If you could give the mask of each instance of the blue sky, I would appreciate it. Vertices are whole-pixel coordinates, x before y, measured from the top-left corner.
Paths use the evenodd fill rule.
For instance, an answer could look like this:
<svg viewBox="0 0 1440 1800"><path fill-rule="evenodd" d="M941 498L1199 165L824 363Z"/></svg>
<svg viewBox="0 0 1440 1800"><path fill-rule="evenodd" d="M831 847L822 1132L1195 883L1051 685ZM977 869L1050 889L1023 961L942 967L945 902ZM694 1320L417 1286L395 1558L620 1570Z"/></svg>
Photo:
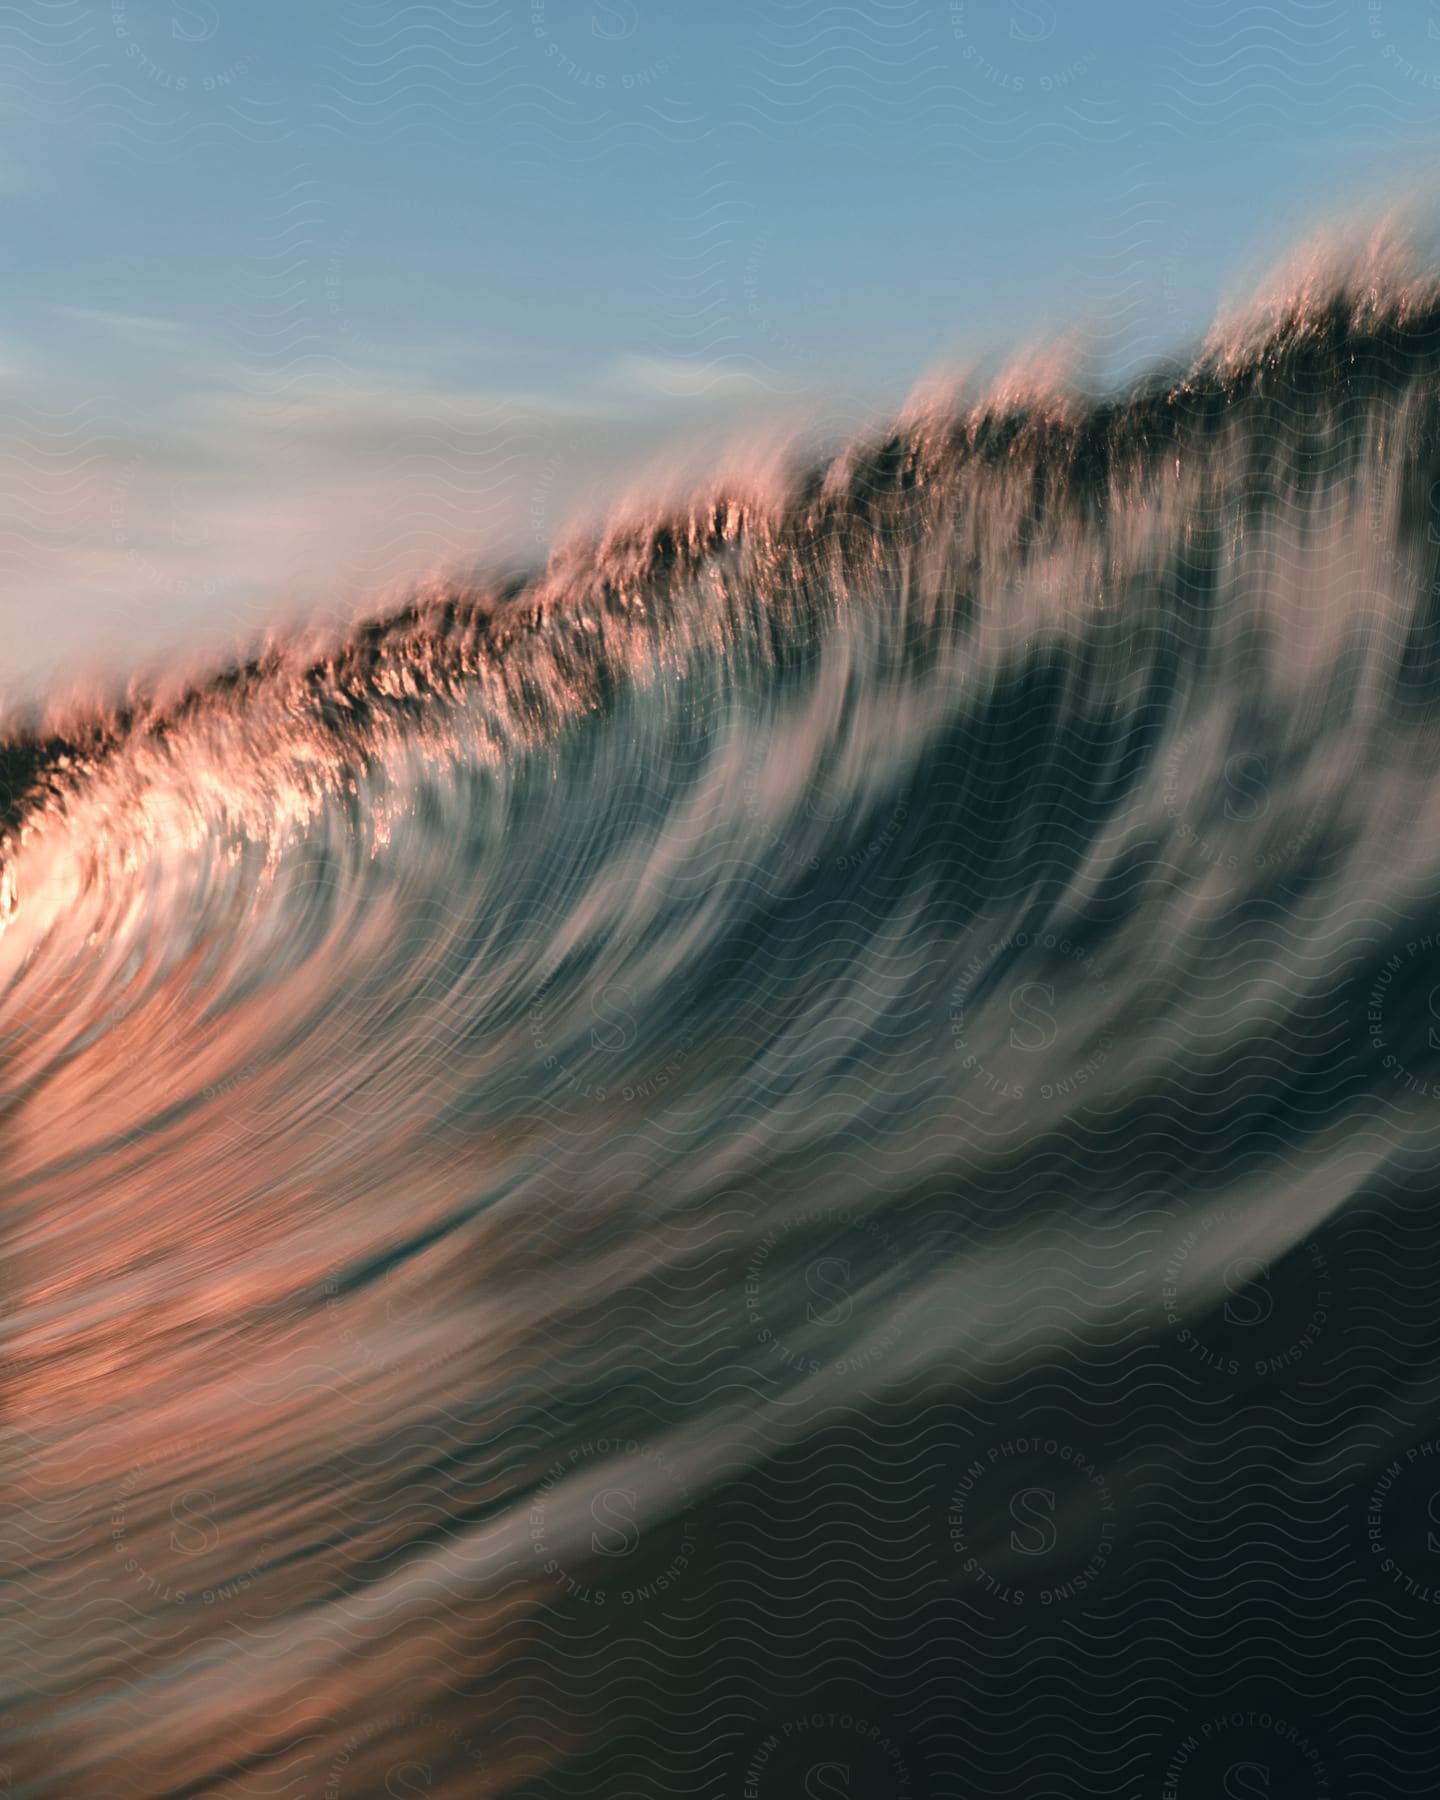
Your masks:
<svg viewBox="0 0 1440 1800"><path fill-rule="evenodd" d="M0 370L9 403L0 451L6 522L0 548L11 691L78 666L130 665L180 642L216 654L284 614L348 615L407 580L467 561L539 554L572 514L684 455L690 461L801 420L838 432L897 405L925 372L1084 325L1106 370L1119 375L1204 330L1222 291L1329 211L1430 181L1440 143L1440 9L1422 0L1050 4L1050 0L738 0L723 7L670 0L356 0L344 5L194 0L23 0L0 17L0 198L8 250Z"/></svg>

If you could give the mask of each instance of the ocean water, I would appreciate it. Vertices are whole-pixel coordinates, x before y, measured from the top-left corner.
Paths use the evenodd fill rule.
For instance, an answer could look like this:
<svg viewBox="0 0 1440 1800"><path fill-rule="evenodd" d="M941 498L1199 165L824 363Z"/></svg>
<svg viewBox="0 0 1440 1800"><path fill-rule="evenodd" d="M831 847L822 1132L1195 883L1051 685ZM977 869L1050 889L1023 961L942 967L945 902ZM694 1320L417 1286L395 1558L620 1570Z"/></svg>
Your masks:
<svg viewBox="0 0 1440 1800"><path fill-rule="evenodd" d="M1440 1235L1433 1220L1440 1091L1440 282L1383 256L1294 274L1175 366L1103 397L1024 377L912 406L898 422L766 486L715 485L684 505L634 506L529 577L431 590L346 639L279 638L231 669L8 719L0 886L1 1792L16 1800L383 1796L883 1800L1419 1795L1433 1791L1440 1571Z"/></svg>

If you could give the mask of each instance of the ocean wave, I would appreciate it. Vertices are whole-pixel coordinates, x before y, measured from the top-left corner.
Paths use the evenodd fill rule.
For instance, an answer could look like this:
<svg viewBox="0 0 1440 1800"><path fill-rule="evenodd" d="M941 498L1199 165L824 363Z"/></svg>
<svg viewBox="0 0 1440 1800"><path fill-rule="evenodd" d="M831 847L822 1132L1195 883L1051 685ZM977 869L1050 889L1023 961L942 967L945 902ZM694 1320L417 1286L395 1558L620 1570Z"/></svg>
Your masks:
<svg viewBox="0 0 1440 1800"><path fill-rule="evenodd" d="M14 1795L1214 1794L1235 1768L1265 1769L1272 1792L1397 1792L1423 1762L1434 1237L1425 1220L1440 1092L1437 749L1440 664L1440 280L1387 240L1293 268L1189 360L1099 397L1022 367L978 393L928 394L889 428L787 472L626 511L531 574L431 587L347 634L279 637L222 672L134 682L120 695L10 709L1 764L0 1010L7 1563L1 1727Z"/></svg>

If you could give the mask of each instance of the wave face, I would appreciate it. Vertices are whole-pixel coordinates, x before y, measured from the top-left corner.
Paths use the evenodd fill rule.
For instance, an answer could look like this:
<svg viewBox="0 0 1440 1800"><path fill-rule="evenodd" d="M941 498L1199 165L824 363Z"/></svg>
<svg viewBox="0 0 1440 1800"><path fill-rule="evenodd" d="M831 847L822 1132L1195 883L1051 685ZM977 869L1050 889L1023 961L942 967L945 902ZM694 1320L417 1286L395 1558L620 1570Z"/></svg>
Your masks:
<svg viewBox="0 0 1440 1800"><path fill-rule="evenodd" d="M13 1796L630 1796L1392 1795L1426 1792L1434 1764L1437 1236L1431 1214L1440 1107L1440 287L1355 272L1287 295L1171 373L1099 402L1014 381L973 402L933 403L768 494L722 489L566 549L537 577L426 595L335 647L281 642L220 678L13 730L1 910L5 1587L0 1728Z"/></svg>

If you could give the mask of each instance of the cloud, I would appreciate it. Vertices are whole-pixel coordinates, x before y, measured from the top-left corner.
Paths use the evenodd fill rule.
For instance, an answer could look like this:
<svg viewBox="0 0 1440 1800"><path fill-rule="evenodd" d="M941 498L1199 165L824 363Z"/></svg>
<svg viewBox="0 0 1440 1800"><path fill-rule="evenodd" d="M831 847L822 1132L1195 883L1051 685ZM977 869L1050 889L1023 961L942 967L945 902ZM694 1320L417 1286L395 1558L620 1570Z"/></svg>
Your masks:
<svg viewBox="0 0 1440 1800"><path fill-rule="evenodd" d="M98 326L118 336L152 343L158 338L191 337L195 328L178 320L61 304L53 309L57 316L89 325Z"/></svg>
<svg viewBox="0 0 1440 1800"><path fill-rule="evenodd" d="M674 399L725 398L740 392L770 391L770 385L748 370L675 358L628 353L607 365L602 376L602 384L622 392Z"/></svg>

